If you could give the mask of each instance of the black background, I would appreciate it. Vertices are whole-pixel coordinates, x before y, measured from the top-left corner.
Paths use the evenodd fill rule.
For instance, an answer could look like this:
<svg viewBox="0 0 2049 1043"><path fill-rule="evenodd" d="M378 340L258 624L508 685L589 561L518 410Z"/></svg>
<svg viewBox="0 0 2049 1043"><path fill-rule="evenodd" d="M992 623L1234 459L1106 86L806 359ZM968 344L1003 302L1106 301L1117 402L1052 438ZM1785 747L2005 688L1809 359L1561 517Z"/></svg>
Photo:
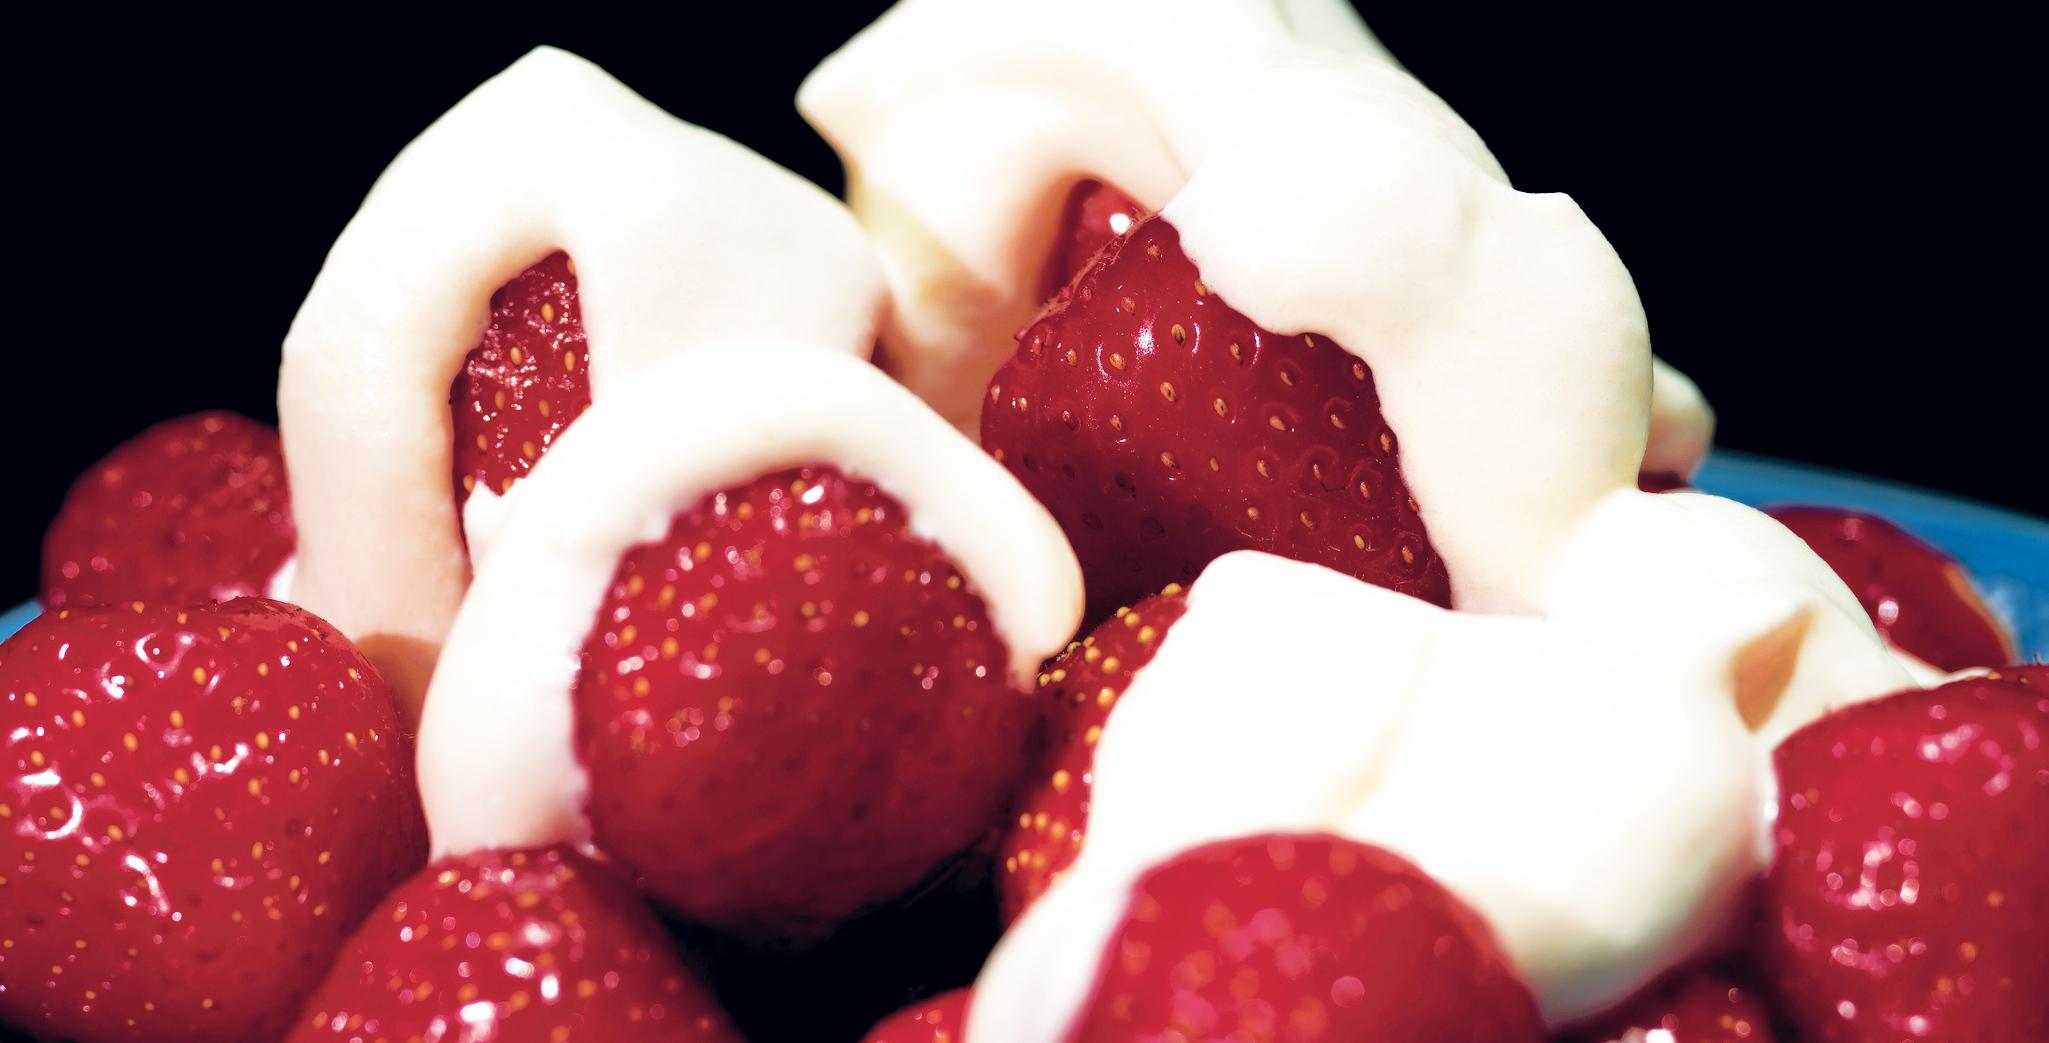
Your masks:
<svg viewBox="0 0 2049 1043"><path fill-rule="evenodd" d="M1720 410L1722 445L1874 473L2038 511L2044 511L2042 330L2019 322L2022 300L2040 298L2038 172L2020 158L2039 132L2038 89L2007 50L2019 27L1965 20L1840 22L1822 14L1747 16L1716 6L1717 19L1478 13L1461 5L1406 4L1368 16L1392 51L1473 123L1523 189L1569 191L1611 238L1639 281L1659 353L1695 376ZM731 135L836 191L838 163L795 113L791 99L802 74L884 4L758 5L680 27L664 16L557 10L528 17L506 8L440 26L357 11L330 24L275 27L95 16L94 24L16 25L9 117L16 275L9 279L10 406L18 412L14 500L0 515L0 604L32 594L39 536L72 477L114 444L155 420L215 405L270 419L278 344L328 245L389 157L440 112L535 43L552 42L585 54L673 113ZM1172 60L1132 40L1133 61Z"/></svg>

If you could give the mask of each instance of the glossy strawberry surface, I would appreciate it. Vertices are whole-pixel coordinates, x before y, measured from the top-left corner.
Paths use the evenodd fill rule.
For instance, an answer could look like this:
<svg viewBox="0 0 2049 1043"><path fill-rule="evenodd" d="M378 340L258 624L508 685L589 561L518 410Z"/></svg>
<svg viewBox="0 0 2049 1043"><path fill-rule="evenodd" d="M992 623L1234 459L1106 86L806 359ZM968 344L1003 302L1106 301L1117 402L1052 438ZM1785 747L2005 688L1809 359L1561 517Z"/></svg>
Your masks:
<svg viewBox="0 0 2049 1043"><path fill-rule="evenodd" d="M1327 834L1251 836L1195 848L1148 872L1135 886L1130 908L1101 957L1100 978L1069 1043L1127 1043L1134 1040L1232 1040L1313 1043L1365 1040L1534 1042L1544 1035L1532 995L1505 962L1483 920L1418 869L1384 850Z"/></svg>
<svg viewBox="0 0 2049 1043"><path fill-rule="evenodd" d="M863 1038L862 1043L967 1043L963 1031L972 994L972 989L960 989L941 994L908 1007L881 1022Z"/></svg>
<svg viewBox="0 0 2049 1043"><path fill-rule="evenodd" d="M525 475L558 435L591 404L589 361L581 318L574 264L566 253L556 252L526 269L492 295L488 325L478 345L469 352L451 390L455 493L459 508L478 486L501 495Z"/></svg>
<svg viewBox="0 0 2049 1043"><path fill-rule="evenodd" d="M127 605L134 601L175 606L265 593L274 575L294 552L296 536L278 433L268 425L217 410L166 421L122 444L78 478L44 539L41 600L48 608Z"/></svg>
<svg viewBox="0 0 2049 1043"><path fill-rule="evenodd" d="M1882 518L1873 515L1830 507L1779 507L1767 512L1802 538L1844 580L1882 634L1894 645L1945 671L1994 666L2014 660L2013 643L1972 586L1961 566L1947 555Z"/></svg>
<svg viewBox="0 0 2049 1043"><path fill-rule="evenodd" d="M1138 670L1151 661L1168 629L1186 610L1186 596L1179 586L1170 586L1165 592L1123 610L1047 664L1038 678L1047 747L1005 833L999 853L1003 875L1000 880L1006 921L1013 920L1049 888L1078 855L1084 839L1093 784L1094 751L1110 713Z"/></svg>
<svg viewBox="0 0 2049 1043"><path fill-rule="evenodd" d="M590 777L589 815L601 846L639 874L653 895L687 917L744 933L808 934L907 887L996 827L1015 785L1032 732L1032 700L1007 683L1008 654L976 594L943 549L915 535L902 505L874 485L818 465L784 471L712 495L677 515L665 537L624 554L585 645L576 691L578 744Z"/></svg>
<svg viewBox="0 0 2049 1043"><path fill-rule="evenodd" d="M1402 478L1398 440L1383 418L1368 366L1340 346L1318 335L1279 336L1258 327L1204 285L1171 226L1156 216L1143 220L1099 254L1019 337L1018 348L992 379L982 412L982 442L1054 514L1077 552L1088 585L1089 619L1099 620L1172 582L1190 583L1208 561L1231 550L1256 549L1319 564L1437 603L1449 602L1449 580Z"/></svg>
<svg viewBox="0 0 2049 1043"><path fill-rule="evenodd" d="M1555 1038L1572 1043L1772 1043L1778 1038L1769 1011L1758 993L1744 987L1716 968L1686 971L1656 985L1621 1005L1619 1009L1587 1026Z"/></svg>
<svg viewBox="0 0 2049 1043"><path fill-rule="evenodd" d="M740 1043L723 1011L678 959L662 926L622 877L565 846L507 852L488 851L440 860L397 888L349 940L294 1029L289 1043L375 1043L379 1041L554 1043L573 1040L663 1043Z"/></svg>
<svg viewBox="0 0 2049 1043"><path fill-rule="evenodd" d="M1144 209L1118 189L1092 178L1076 182L1064 202L1053 245L1048 254L1037 295L1040 302L1051 299L1106 246L1145 215Z"/></svg>
<svg viewBox="0 0 2049 1043"><path fill-rule="evenodd" d="M424 861L425 831L392 696L365 658L321 621L298 608L259 599L241 599L216 606L175 609L61 610L32 622L0 651L0 1017L46 1035L90 1041L264 1041L277 1039L348 933L389 888Z"/></svg>
<svg viewBox="0 0 2049 1043"><path fill-rule="evenodd" d="M1779 798L1774 859L1764 887L1767 906L1755 945L1779 1009L1807 1040L1964 1039L1998 1042L2049 1038L2049 848L2049 691L1999 681L1965 680L1934 689L1896 694L1837 712L1790 736L1775 753Z"/></svg>

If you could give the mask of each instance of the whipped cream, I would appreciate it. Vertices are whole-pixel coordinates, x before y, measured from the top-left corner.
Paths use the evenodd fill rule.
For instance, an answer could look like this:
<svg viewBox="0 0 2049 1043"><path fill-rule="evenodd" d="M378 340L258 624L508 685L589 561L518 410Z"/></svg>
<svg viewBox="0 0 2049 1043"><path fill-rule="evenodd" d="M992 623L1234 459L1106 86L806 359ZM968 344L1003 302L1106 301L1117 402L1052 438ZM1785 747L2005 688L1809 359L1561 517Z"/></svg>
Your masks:
<svg viewBox="0 0 2049 1043"><path fill-rule="evenodd" d="M1332 287L1364 277L1353 298L1388 308L1377 325L1401 329L1418 311L1373 289L1403 286L1415 273L1399 264L1425 256L1531 262L1516 282L1528 288L1587 279L1621 288L1617 321L1643 326L1625 271L1569 199L1515 194L1486 146L1446 105L1400 70L1347 3L1337 0L1081 0L1023 5L997 0L903 0L815 70L800 89L798 107L844 159L850 204L881 248L894 300L883 334L885 367L972 436L978 436L982 391L1041 302L1035 291L1070 187L1087 176L1114 184L1148 209L1168 212L1211 287L1270 330L1329 334L1380 370L1365 331L1318 324L1326 316L1265 299L1267 288L1329 262L1314 281ZM1713 420L1695 388L1673 369L1658 366L1651 457L1665 470L1689 475L1705 450ZM1239 227L1185 228L1195 204L1176 195L1202 180L1232 182L1234 219L1283 234L1261 237L1272 252L1322 238L1326 249L1294 257L1256 283L1213 268L1229 258L1241 274L1274 260L1240 254ZM1548 220L1585 229L1533 257L1525 234L1406 253L1397 237L1412 224L1432 247L1443 211L1472 203L1483 210L1461 218L1467 228L1486 227L1492 212L1515 212L1531 227ZM1335 104L1310 69L1320 63L1352 85L1366 112ZM1572 385L1574 372L1529 373L1531 361L1497 374L1502 382L1539 376L1530 397ZM1410 131L1358 138L1357 122L1387 124L1374 113L1390 114ZM1516 305L1481 294L1472 302L1497 311ZM1588 373L1584 377L1642 382L1641 374ZM1406 445L1416 437L1392 412L1388 418ZM1586 306L1589 295L1575 292L1558 303ZM1384 194L1418 187L1428 192L1412 199ZM1367 215L1394 228L1352 223ZM1239 171L1203 170L1229 160ZM1504 287L1477 279L1476 292Z"/></svg>
<svg viewBox="0 0 2049 1043"><path fill-rule="evenodd" d="M1723 929L1745 882L1769 862L1768 828L1774 801L1769 755L1786 723L1831 702L1906 686L1886 655L1839 655L1854 621L1830 592L1760 572L1704 601L1646 582L1642 600L1587 599L1544 619L1449 612L1313 565L1241 551L1216 560L1190 588L1187 610L1122 696L1096 747L1088 839L1078 860L1005 937L979 978L967 1038L990 1043L1040 1043L1067 1038L1099 973L1098 959L1127 910L1132 884L1150 867L1206 841L1278 831L1330 831L1389 848L1414 861L1483 914L1554 1025L1596 1013L1696 952ZM1648 495L1618 493L1601 537L1635 541L1615 562L1662 553L1659 527L1635 524ZM1746 561L1717 526L1703 525L1709 562ZM1741 507L1689 493L1674 510L1709 518ZM1853 661L1855 676L1815 676L1817 663Z"/></svg>
<svg viewBox="0 0 2049 1043"><path fill-rule="evenodd" d="M642 369L635 384L598 401L565 431L508 502L494 541L454 622L426 702L418 743L418 774L435 855L582 840L587 779L575 751L573 692L582 650L623 552L665 535L674 515L717 491L783 468L822 462L874 482L904 505L912 530L943 548L962 570L1009 650L1010 683L1030 691L1041 660L1063 648L1079 623L1084 599L1080 569L1056 522L1007 472L901 386L862 360L822 348L758 343L703 346ZM622 347L657 354L628 338Z"/></svg>
<svg viewBox="0 0 2049 1043"><path fill-rule="evenodd" d="M349 634L386 673L413 714L448 626L470 578L452 491L450 386L487 322L489 295L518 272L559 248L576 262L595 402L633 386L649 364L700 343L792 338L864 357L871 349L883 306L884 277L860 229L837 200L722 136L677 121L579 57L545 47L528 55L453 107L396 157L336 242L284 342L278 407L299 532L296 598Z"/></svg>
<svg viewBox="0 0 2049 1043"><path fill-rule="evenodd" d="M1086 175L1113 183L1173 223L1209 287L1268 330L1330 335L1372 366L1384 414L1401 439L1403 474L1452 577L1456 616L1292 567L1222 559L1196 584L1199 599L1113 715L1098 753L1090 838L1079 863L1020 924L980 981L969 1036L981 1043L1062 1039L1134 872L1203 839L1278 828L1331 828L1402 850L1487 914L1554 1022L1596 1011L1695 951L1740 881L1762 863L1765 754L1779 737L1830 707L1910 686L1846 588L1798 539L1762 514L1712 496L1637 492L1640 466L1690 474L1712 435L1712 418L1693 385L1653 360L1641 300L1615 251L1568 196L1517 192L1472 128L1383 54L1335 1L1106 0L1013 5L990 0L905 0L816 70L799 105L847 160L851 203L880 244L894 296L885 360L958 422L1010 345L1069 186ZM1316 612L1346 612L1343 629L1318 628ZM1254 768L1208 779L1222 756Z"/></svg>

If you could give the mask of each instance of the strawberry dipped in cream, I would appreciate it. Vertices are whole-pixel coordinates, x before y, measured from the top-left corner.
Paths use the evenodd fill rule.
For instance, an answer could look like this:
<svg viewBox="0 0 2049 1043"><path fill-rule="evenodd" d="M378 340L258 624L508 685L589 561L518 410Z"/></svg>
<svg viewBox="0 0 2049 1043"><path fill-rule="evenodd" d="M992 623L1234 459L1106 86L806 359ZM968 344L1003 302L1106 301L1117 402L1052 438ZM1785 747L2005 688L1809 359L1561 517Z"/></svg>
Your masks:
<svg viewBox="0 0 2049 1043"><path fill-rule="evenodd" d="M900 386L863 361L816 347L709 345L648 369L636 386L593 406L532 472L455 623L419 733L422 786L436 856L589 841L624 866L656 901L691 919L752 936L812 938L858 910L905 891L945 858L973 845L1003 816L1035 730L1032 682L1041 661L1066 643L1080 619L1081 576L1055 523L1006 472Z"/></svg>
<svg viewBox="0 0 2049 1043"><path fill-rule="evenodd" d="M578 57L544 47L527 56L453 107L395 159L336 243L286 338L279 389L284 455L292 475L300 544L294 596L350 633L389 677L412 717L474 564L488 555L497 524L523 477L590 404L638 382L642 370L671 353L709 342L803 340L862 358L871 350L882 300L882 275L860 230L839 204L813 186L716 134L679 122Z"/></svg>

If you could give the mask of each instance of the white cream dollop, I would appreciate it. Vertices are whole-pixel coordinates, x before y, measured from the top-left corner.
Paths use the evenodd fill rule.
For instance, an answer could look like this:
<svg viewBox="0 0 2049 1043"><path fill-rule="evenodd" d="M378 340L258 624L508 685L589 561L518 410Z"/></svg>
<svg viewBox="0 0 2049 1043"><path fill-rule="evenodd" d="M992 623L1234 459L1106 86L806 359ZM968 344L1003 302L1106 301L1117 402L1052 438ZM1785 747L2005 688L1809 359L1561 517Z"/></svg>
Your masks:
<svg viewBox="0 0 2049 1043"><path fill-rule="evenodd" d="M1544 619L1446 611L1305 563L1244 551L1217 559L1190 588L1187 610L1123 694L1096 747L1088 839L1078 860L1004 938L978 981L967 1037L987 1043L1047 1043L1064 1038L1081 1009L1137 876L1177 853L1212 840L1280 831L1330 831L1401 852L1482 913L1554 1026L1597 1012L1698 951L1722 929L1744 883L1766 865L1771 750L1784 729L1826 707L1908 685L1835 590L1758 570L1700 600L1668 570L1639 579L1618 566L1664 552L1662 527L1639 510L1667 499L1619 493L1597 538L1628 543L1612 572L1561 570L1559 610ZM1702 568L1749 562L1741 546L1753 537L1781 553L1790 533L1727 533L1707 525ZM1670 508L1706 518L1742 507L1691 493Z"/></svg>
<svg viewBox="0 0 2049 1043"><path fill-rule="evenodd" d="M337 241L285 339L278 408L300 535L295 597L353 638L387 674L413 714L471 571L452 494L450 386L485 325L491 292L554 250L568 251L577 268L594 401L632 386L648 364L701 343L793 338L865 358L879 326L885 289L881 269L858 226L844 208L816 187L719 135L677 121L584 60L547 47L531 53L455 105L396 157Z"/></svg>
<svg viewBox="0 0 2049 1043"><path fill-rule="evenodd" d="M419 780L436 857L492 847L519 847L583 838L586 777L574 750L574 690L581 650L624 551L663 536L675 514L720 490L786 467L824 463L873 482L904 505L913 531L937 544L960 566L1010 653L1010 682L1028 691L1041 661L1065 645L1081 619L1081 570L1056 522L1004 469L888 376L858 358L821 348L757 343L701 346L644 368L635 382L594 403L536 465L512 499L452 627L426 703L418 741ZM651 345L625 344L653 355Z"/></svg>

